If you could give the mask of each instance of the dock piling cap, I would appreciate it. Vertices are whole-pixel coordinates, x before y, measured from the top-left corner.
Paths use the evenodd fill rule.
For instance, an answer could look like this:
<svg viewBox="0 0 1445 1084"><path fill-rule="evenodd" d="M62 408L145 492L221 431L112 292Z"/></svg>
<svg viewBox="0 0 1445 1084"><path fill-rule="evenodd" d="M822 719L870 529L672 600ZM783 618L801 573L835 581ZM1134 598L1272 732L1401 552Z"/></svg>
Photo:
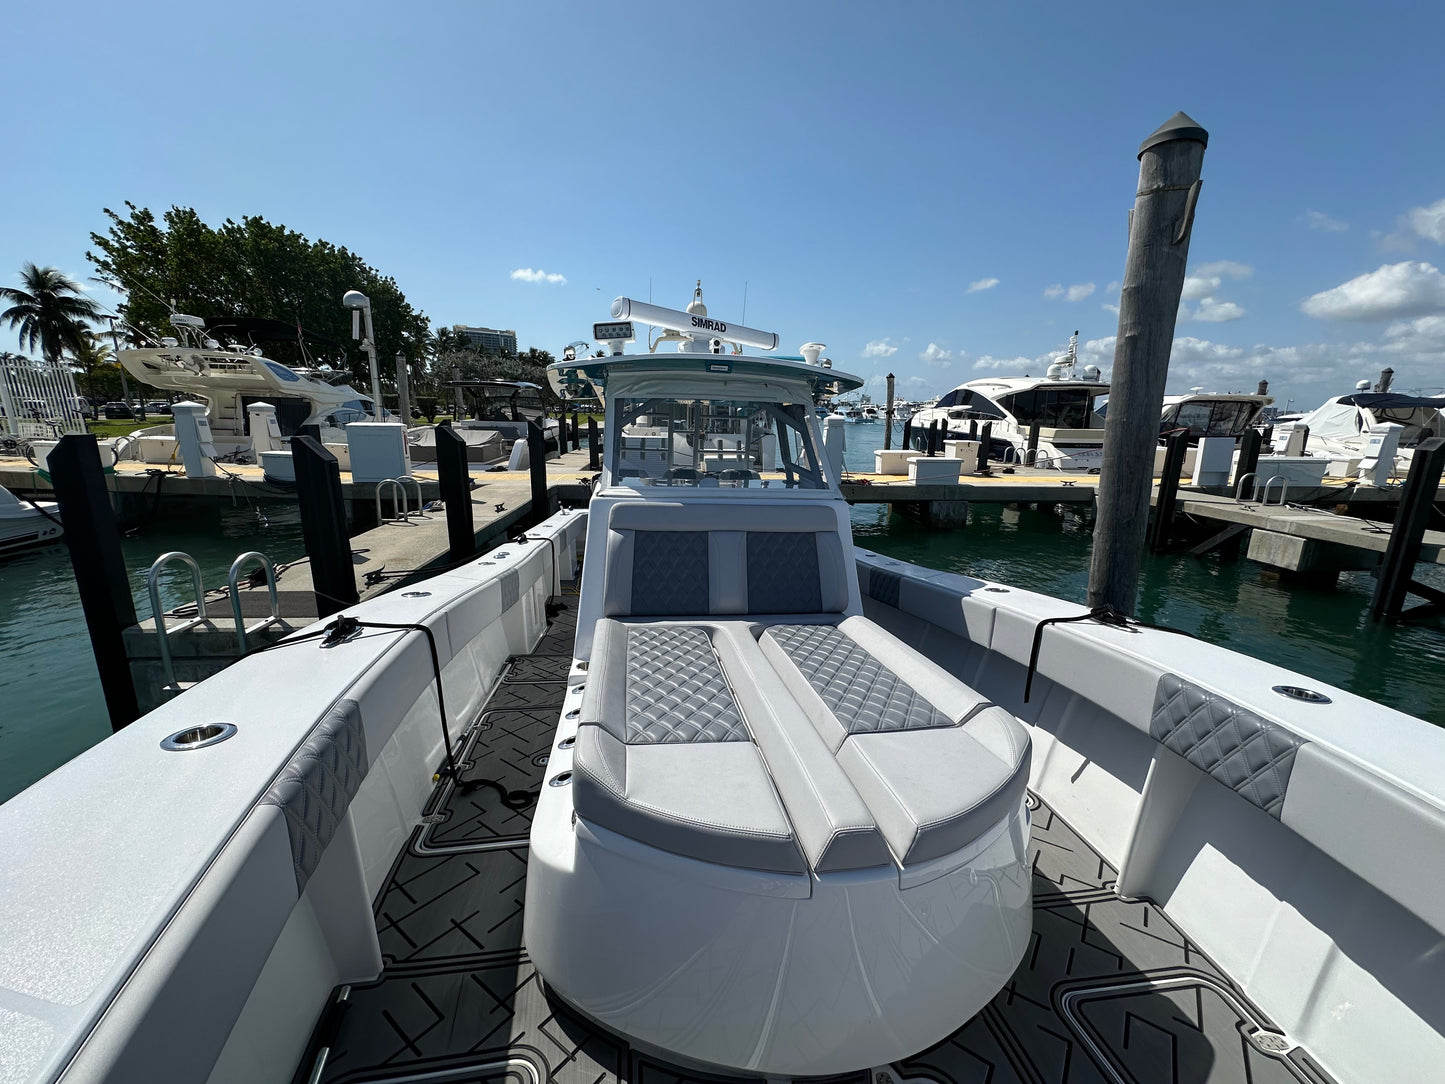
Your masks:
<svg viewBox="0 0 1445 1084"><path fill-rule="evenodd" d="M1196 121L1180 110L1146 138L1140 146L1137 157L1141 157L1148 150L1161 144L1174 141L1189 140L1197 141L1207 146L1209 134Z"/></svg>

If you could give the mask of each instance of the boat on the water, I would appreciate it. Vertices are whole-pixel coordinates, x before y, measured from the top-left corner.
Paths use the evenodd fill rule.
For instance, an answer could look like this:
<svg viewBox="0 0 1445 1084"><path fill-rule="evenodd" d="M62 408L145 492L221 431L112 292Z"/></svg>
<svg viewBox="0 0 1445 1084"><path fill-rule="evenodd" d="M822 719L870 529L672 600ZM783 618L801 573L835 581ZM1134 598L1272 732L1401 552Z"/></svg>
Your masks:
<svg viewBox="0 0 1445 1084"><path fill-rule="evenodd" d="M810 363L720 352L718 339L772 351L776 335L618 299L612 312L674 331L679 351L562 360L548 374L559 393L602 398L609 421L601 473L588 507L558 512L492 552L333 616L198 683L0 806L0 1044L6 1081L452 1081L591 1082L826 1078L857 1084L991 1080L1140 1082L1425 1080L1445 1059L1445 730L1325 683L1200 640L1003 583L923 568L859 548L814 406L862 381Z"/></svg>
<svg viewBox="0 0 1445 1084"><path fill-rule="evenodd" d="M1067 351L1056 358L1044 377L986 378L966 382L941 396L933 406L916 409L910 421L910 446L926 451L929 427L937 423L943 440L977 439L983 425L990 425L990 459L1068 471L1098 471L1103 459L1104 419L1095 409L1095 401L1108 393L1108 384L1101 381L1098 369L1092 365L1077 369L1077 332L1073 333ZM1037 447L1029 448L1033 426L1038 425Z"/></svg>
<svg viewBox="0 0 1445 1084"><path fill-rule="evenodd" d="M1328 398L1321 406L1292 422L1291 426L1306 426L1309 430L1307 453L1346 460L1367 457L1372 435L1378 438L1384 426L1400 426L1395 461L1407 470L1416 447L1430 436L1445 436L1445 398L1371 391L1369 381L1362 381L1354 393ZM1288 437L1287 431L1277 433L1277 442Z"/></svg>
<svg viewBox="0 0 1445 1084"><path fill-rule="evenodd" d="M169 318L175 334L150 347L119 349L116 359L132 376L150 386L206 404L211 441L219 458L254 459L248 407L259 402L273 405L281 439L300 433L303 426L314 426L323 443L345 443L345 426L352 422L375 420L372 398L348 384L346 374L327 365L291 366L268 358L252 340L275 339L279 333L295 338L298 329L274 321L234 318L207 319L176 313ZM137 430L126 454L152 462L165 462L176 454L175 426L166 424ZM231 338L225 344L217 335Z"/></svg>
<svg viewBox="0 0 1445 1084"><path fill-rule="evenodd" d="M24 501L0 484L0 557L39 545L47 545L59 540L63 533L60 521L58 504L50 501Z"/></svg>
<svg viewBox="0 0 1445 1084"><path fill-rule="evenodd" d="M541 425L549 456L558 452L558 421L546 418L540 386L532 382L481 379L456 379L446 383L446 387L453 389L462 408L450 427L466 441L468 462L495 465L509 461L516 441L527 439L529 424ZM407 437L412 459L419 462L436 462L435 427L416 426L408 430Z"/></svg>

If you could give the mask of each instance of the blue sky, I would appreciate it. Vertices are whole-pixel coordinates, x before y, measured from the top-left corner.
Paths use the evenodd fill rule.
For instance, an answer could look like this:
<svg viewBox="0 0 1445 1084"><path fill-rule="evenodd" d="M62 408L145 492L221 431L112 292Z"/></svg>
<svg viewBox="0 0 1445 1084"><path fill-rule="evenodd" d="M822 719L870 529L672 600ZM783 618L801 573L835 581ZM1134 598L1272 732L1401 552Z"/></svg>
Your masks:
<svg viewBox="0 0 1445 1084"><path fill-rule="evenodd" d="M1169 389L1250 389L1264 376L1278 395L1308 407L1391 364L1400 388L1442 389L1445 375L1445 142L1440 133L1445 5L1217 4L1192 10L1154 3L1098 11L1084 5L547 3L269 4L242 5L26 4L9 11L0 86L6 103L7 165L0 173L0 274L7 282L25 259L90 276L83 254L105 207L191 205L210 223L252 212L353 249L397 282L434 325L462 322L518 329L520 343L553 350L587 333L618 293L681 307L700 276L713 315L745 322L779 332L786 346L821 339L837 366L877 378L893 370L905 394L936 393L977 375L1034 370L1079 328L1086 358L1110 366L1139 140L1180 108L1212 133Z"/></svg>

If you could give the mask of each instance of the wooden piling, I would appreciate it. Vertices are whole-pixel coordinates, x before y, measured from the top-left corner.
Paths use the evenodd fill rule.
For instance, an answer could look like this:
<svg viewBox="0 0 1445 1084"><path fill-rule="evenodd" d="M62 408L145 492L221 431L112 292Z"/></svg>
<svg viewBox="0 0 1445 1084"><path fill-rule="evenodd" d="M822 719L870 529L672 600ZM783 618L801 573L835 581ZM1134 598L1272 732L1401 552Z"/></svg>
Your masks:
<svg viewBox="0 0 1445 1084"><path fill-rule="evenodd" d="M112 510L95 435L64 435L48 456L47 467L64 526L63 538L67 546L113 732L118 731L141 716L123 637L123 631L137 623L129 575L121 548L120 533Z"/></svg>
<svg viewBox="0 0 1445 1084"><path fill-rule="evenodd" d="M318 617L326 618L359 601L337 457L310 436L296 435L291 440L304 545L309 559Z"/></svg>
<svg viewBox="0 0 1445 1084"><path fill-rule="evenodd" d="M559 455L565 455L568 450L568 443L567 420L565 411L559 411L558 418L558 449Z"/></svg>
<svg viewBox="0 0 1445 1084"><path fill-rule="evenodd" d="M466 441L448 425L437 425L435 431L439 488L446 511L449 559L454 562L466 560L475 554L476 545Z"/></svg>
<svg viewBox="0 0 1445 1084"><path fill-rule="evenodd" d="M884 450L891 450L891 435L894 418L895 378L894 373L888 373L886 379L886 393Z"/></svg>
<svg viewBox="0 0 1445 1084"><path fill-rule="evenodd" d="M1150 549L1157 554L1167 551L1170 543L1178 489L1189 443L1189 431L1181 428L1170 433L1167 439L1167 447L1152 526L1148 538Z"/></svg>
<svg viewBox="0 0 1445 1084"><path fill-rule="evenodd" d="M1180 111L1147 138L1139 149L1140 172L1130 229L1104 443L1087 602L1092 607L1107 605L1131 615L1134 611L1153 480L1153 463L1168 367L1208 135L1196 122Z"/></svg>
<svg viewBox="0 0 1445 1084"><path fill-rule="evenodd" d="M1406 594L1414 593L1428 600L1430 611L1445 608L1445 593L1414 581L1413 576L1425 530L1434 512L1434 504L1445 463L1445 437L1432 437L1418 444L1412 456L1410 471L1402 488L1399 507L1386 551L1378 572L1377 583L1371 605L1370 616L1376 621L1402 617Z"/></svg>
<svg viewBox="0 0 1445 1084"><path fill-rule="evenodd" d="M911 418L904 421L902 430L900 448L905 450L912 449L912 421Z"/></svg>
<svg viewBox="0 0 1445 1084"><path fill-rule="evenodd" d="M992 422L984 422L979 431L979 442L976 473L984 476L989 473L989 455L991 442Z"/></svg>

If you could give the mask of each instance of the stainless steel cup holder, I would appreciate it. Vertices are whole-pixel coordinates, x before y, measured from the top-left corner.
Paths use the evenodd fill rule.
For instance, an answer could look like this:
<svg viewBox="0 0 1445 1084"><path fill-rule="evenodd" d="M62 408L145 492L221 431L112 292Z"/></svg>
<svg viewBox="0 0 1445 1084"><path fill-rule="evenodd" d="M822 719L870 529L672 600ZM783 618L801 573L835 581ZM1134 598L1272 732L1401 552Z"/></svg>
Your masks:
<svg viewBox="0 0 1445 1084"><path fill-rule="evenodd" d="M173 733L160 742L161 748L168 751L187 751L199 749L217 744L231 738L237 731L237 727L230 723L214 723L189 728Z"/></svg>
<svg viewBox="0 0 1445 1084"><path fill-rule="evenodd" d="M433 593L429 591L409 591L401 593L401 597L412 598L428 597Z"/></svg>
<svg viewBox="0 0 1445 1084"><path fill-rule="evenodd" d="M1330 697L1311 689L1286 685L1272 686L1272 691L1287 698L1305 703L1320 704L1328 704L1332 702Z"/></svg>

